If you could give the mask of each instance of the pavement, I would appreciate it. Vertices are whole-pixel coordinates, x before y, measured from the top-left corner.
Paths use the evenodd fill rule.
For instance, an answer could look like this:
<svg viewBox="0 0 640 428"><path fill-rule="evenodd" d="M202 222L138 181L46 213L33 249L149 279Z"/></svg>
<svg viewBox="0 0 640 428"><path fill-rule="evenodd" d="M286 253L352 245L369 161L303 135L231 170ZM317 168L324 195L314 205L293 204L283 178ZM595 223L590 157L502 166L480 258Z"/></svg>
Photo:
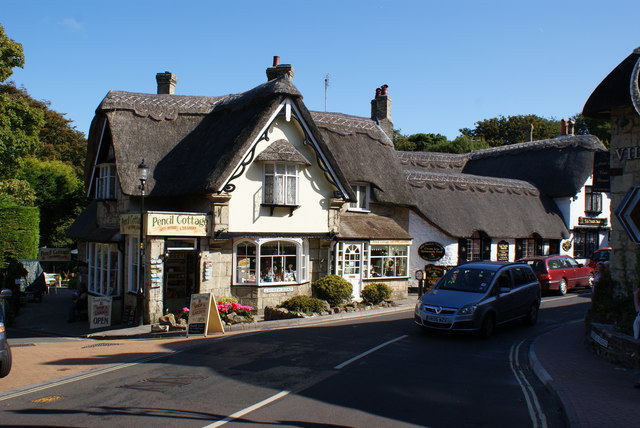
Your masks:
<svg viewBox="0 0 640 428"><path fill-rule="evenodd" d="M115 326L105 329L89 330L88 321L66 322L71 300L71 290L63 288L43 297L43 303L32 302L23 307L13 326L8 329L13 358L13 366L10 375L0 380L0 401L31 392L45 389L52 383L63 383L78 377L95 375L127 363L152 359L180 351L201 341L258 330L268 330L328 322L337 318L347 319L383 313L414 310L415 297L396 302L394 307L308 318L274 321L263 321L227 327L224 334L216 333L207 337L185 337L184 332L152 333L149 324L137 327ZM532 370L549 391L561 400L567 427L603 427L636 426L640 417L640 390L633 387L635 381L640 379L640 371L617 367L593 355L585 346L585 328L582 320L562 325L537 337L530 348L529 358Z"/></svg>

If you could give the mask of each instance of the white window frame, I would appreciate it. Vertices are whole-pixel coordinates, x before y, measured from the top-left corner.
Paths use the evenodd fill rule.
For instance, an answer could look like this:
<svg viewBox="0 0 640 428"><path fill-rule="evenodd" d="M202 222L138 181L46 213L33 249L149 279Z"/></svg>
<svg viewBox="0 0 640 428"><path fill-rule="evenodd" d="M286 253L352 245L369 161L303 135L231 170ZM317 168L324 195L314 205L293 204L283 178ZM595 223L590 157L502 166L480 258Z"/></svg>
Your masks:
<svg viewBox="0 0 640 428"><path fill-rule="evenodd" d="M349 211L354 211L369 212L370 188L369 184L361 183L355 183L351 187L356 196L356 202L350 202L348 208Z"/></svg>
<svg viewBox="0 0 640 428"><path fill-rule="evenodd" d="M265 162L263 166L263 204L270 205L297 206L299 202L299 189L300 185L299 174L299 169L298 164L286 162ZM291 178L295 184L294 200L289 200L289 188ZM271 199L267 193L268 181L271 181L273 188ZM279 169L284 169L284 172L279 172ZM282 198L277 197L282 194Z"/></svg>
<svg viewBox="0 0 640 428"><path fill-rule="evenodd" d="M127 289L128 292L137 293L138 287L137 280L139 252L140 251L139 242L139 236L129 235L127 237L127 280L128 284Z"/></svg>
<svg viewBox="0 0 640 428"><path fill-rule="evenodd" d="M105 296L120 296L122 293L122 287L119 273L121 270L121 254L118 249L117 244L113 243L109 243L87 242L87 249L88 279L88 290L95 294ZM115 286L111 287L112 283Z"/></svg>
<svg viewBox="0 0 640 428"><path fill-rule="evenodd" d="M95 199L116 199L116 169L114 163L104 163L96 166L98 173L96 179L96 186Z"/></svg>
<svg viewBox="0 0 640 428"><path fill-rule="evenodd" d="M255 285L270 286L275 285L298 284L303 283L308 281L308 244L303 239L297 238L263 238L259 239L240 239L234 243L233 260L233 285ZM281 242L295 245L296 249L296 270L293 272L295 280L266 281L261 278L261 261L271 256L262 253L262 247L267 244L271 244L275 242ZM254 264L255 268L254 276L256 281L241 282L238 277L238 252L237 250L239 245L255 245L256 247ZM274 257L285 257L287 256L278 254Z"/></svg>
<svg viewBox="0 0 640 428"><path fill-rule="evenodd" d="M408 277L409 267L409 245L389 244L370 244L368 253L369 257L366 273L366 278L404 278ZM373 262L379 259L382 261L382 269L378 268L380 271L377 276L372 272ZM379 256L374 255L374 253L377 249L377 247L386 247L387 255ZM396 274L397 268L402 260L404 263L404 274ZM404 254L398 254L394 252L399 251L398 247L403 247ZM388 275L388 269L394 269L394 275Z"/></svg>

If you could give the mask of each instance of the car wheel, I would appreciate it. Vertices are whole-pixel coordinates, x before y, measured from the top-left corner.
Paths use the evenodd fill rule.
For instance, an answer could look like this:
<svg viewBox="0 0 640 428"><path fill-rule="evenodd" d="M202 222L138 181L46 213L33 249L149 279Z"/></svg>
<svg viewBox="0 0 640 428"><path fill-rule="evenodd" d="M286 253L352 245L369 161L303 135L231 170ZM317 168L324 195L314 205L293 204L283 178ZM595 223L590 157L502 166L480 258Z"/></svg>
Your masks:
<svg viewBox="0 0 640 428"><path fill-rule="evenodd" d="M493 333L495 329L495 316L492 314L487 314L484 318L482 322L481 327L479 332L481 337L484 339L488 339Z"/></svg>
<svg viewBox="0 0 640 428"><path fill-rule="evenodd" d="M593 274L591 274L588 279L587 287L589 288L593 288L595 280Z"/></svg>
<svg viewBox="0 0 640 428"><path fill-rule="evenodd" d="M558 293L561 295L566 295L567 291L567 283L565 279L563 278L562 278L559 285Z"/></svg>
<svg viewBox="0 0 640 428"><path fill-rule="evenodd" d="M535 303L533 303L530 307L529 311L524 319L524 321L525 325L532 326L536 324L538 318L539 306Z"/></svg>
<svg viewBox="0 0 640 428"><path fill-rule="evenodd" d="M5 358L0 363L0 378L5 377L8 375L11 369L12 361L11 353L9 345L5 342L4 347L4 349L5 353L4 352Z"/></svg>

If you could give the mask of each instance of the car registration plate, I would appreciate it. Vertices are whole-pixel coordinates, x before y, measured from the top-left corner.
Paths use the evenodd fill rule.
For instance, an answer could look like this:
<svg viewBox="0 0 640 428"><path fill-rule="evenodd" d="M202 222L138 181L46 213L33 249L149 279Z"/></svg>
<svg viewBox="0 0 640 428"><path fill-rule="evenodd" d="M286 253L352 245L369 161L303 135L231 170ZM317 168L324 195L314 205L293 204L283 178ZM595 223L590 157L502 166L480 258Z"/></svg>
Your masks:
<svg viewBox="0 0 640 428"><path fill-rule="evenodd" d="M450 323L450 322L449 318L440 316L428 316L427 319L427 321L435 323L445 324Z"/></svg>

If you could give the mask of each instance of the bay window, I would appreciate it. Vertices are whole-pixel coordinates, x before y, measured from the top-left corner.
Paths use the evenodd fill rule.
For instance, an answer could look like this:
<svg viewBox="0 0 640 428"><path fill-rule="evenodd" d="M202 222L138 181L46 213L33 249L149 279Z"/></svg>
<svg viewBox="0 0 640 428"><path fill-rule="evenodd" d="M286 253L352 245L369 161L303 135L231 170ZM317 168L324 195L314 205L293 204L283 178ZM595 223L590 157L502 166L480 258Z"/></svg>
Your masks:
<svg viewBox="0 0 640 428"><path fill-rule="evenodd" d="M118 273L120 270L120 254L116 244L106 243L95 243L91 242L87 243L88 269L88 290L93 293L105 296L119 296L122 292Z"/></svg>
<svg viewBox="0 0 640 428"><path fill-rule="evenodd" d="M266 285L276 283L299 283L307 280L306 253L301 239L289 239L271 240L260 239L256 240L244 240L235 245L235 284L255 284Z"/></svg>

